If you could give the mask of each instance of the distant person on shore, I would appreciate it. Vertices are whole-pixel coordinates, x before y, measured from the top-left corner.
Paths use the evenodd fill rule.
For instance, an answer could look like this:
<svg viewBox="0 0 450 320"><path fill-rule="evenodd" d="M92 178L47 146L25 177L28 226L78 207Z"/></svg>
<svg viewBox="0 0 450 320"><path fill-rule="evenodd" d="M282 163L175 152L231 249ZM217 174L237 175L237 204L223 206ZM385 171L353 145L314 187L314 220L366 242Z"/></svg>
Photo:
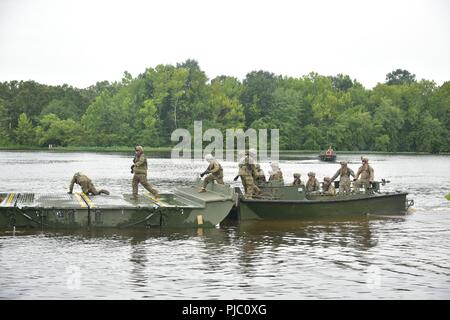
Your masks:
<svg viewBox="0 0 450 320"><path fill-rule="evenodd" d="M331 182L332 182L339 176L340 176L339 187L339 192L340 194L349 193L351 192L351 183L350 176L354 177L355 179L355 175L352 169L348 168L347 163L346 161L341 161L340 163L341 167L337 171L331 178Z"/></svg>
<svg viewBox="0 0 450 320"><path fill-rule="evenodd" d="M72 194L74 186L74 184L78 184L81 188L83 193L87 195L98 195L103 193L107 195L110 195L109 191L103 189L97 190L93 184L90 178L80 172L76 172L78 173L75 173L71 181L68 193Z"/></svg>
<svg viewBox="0 0 450 320"><path fill-rule="evenodd" d="M135 148L135 156L133 160L133 164L131 167L131 172L134 173L132 181L132 192L133 194L131 200L138 200L138 189L139 183L148 191L154 195L156 200L160 198L158 190L154 189L150 182L147 179L147 175L148 167L147 160L144 154L144 151L142 146L137 145Z"/></svg>
<svg viewBox="0 0 450 320"><path fill-rule="evenodd" d="M373 168L369 165L368 161L370 161L365 157L361 157L362 162L362 166L358 169L355 179L356 180L354 183L355 188L360 189L358 188L364 187L366 191L370 186L370 182L374 182L374 172Z"/></svg>

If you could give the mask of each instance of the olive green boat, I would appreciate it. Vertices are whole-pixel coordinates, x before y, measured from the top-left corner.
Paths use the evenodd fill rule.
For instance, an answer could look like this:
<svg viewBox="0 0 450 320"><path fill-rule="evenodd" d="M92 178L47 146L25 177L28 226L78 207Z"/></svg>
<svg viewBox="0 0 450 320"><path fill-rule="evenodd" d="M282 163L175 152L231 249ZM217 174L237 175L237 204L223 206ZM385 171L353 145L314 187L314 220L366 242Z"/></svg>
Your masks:
<svg viewBox="0 0 450 320"><path fill-rule="evenodd" d="M131 195L88 196L82 193L67 194L4 193L0 193L0 228L24 227L49 228L102 228L106 227L129 228L174 227L215 227L226 217L236 201L236 196L233 189L228 185L209 184L205 193L198 193L198 185L187 187L176 188L172 194L161 194L161 198L157 200L147 193L138 196L138 200L130 200Z"/></svg>
<svg viewBox="0 0 450 320"><path fill-rule="evenodd" d="M258 198L250 199L246 199L239 190L235 191L240 193L239 202L239 209L236 216L240 220L289 219L343 217L370 215L392 215L405 214L408 208L414 204L413 200L408 200L406 192L397 191L395 192L380 192L380 186L381 182L374 182L368 192L359 190L350 194L330 196L319 193L306 193L304 186L284 186L281 184L271 182L260 186L262 193ZM339 183L334 183L337 187Z"/></svg>

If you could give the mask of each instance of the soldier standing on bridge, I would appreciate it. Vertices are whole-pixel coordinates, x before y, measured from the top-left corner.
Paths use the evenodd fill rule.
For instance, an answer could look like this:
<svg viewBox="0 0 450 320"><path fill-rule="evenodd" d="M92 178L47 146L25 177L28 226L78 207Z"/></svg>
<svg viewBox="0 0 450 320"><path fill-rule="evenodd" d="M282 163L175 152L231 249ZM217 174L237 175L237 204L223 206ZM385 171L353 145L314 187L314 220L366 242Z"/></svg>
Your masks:
<svg viewBox="0 0 450 320"><path fill-rule="evenodd" d="M135 146L135 156L133 160L134 164L131 167L131 172L134 173L132 184L132 191L133 195L131 200L138 200L138 190L139 182L147 190L154 195L156 199L160 198L158 190L154 189L150 182L147 179L148 164L142 146Z"/></svg>

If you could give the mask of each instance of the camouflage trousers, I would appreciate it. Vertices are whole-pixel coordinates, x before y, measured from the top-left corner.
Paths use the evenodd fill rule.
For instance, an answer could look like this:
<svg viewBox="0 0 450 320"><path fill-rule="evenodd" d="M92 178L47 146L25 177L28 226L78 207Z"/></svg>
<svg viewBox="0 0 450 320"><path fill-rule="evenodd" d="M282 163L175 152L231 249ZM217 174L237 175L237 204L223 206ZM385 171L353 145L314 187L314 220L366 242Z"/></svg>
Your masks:
<svg viewBox="0 0 450 320"><path fill-rule="evenodd" d="M255 185L254 180L252 176L244 176L240 175L241 179L244 189L246 198L249 199L253 198L253 194L254 195L261 193L260 189Z"/></svg>
<svg viewBox="0 0 450 320"><path fill-rule="evenodd" d="M98 190L94 187L93 183L88 183L88 185L86 186L82 186L82 192L87 195L91 194L94 195L98 195L102 193L107 194L109 194L110 193L106 190L102 189Z"/></svg>
<svg viewBox="0 0 450 320"><path fill-rule="evenodd" d="M341 177L340 181L339 182L339 193L341 194L346 193L350 193L351 191L351 182L349 178L347 177Z"/></svg>
<svg viewBox="0 0 450 320"><path fill-rule="evenodd" d="M147 175L145 174L134 174L132 182L132 187L133 197L137 197L138 193L138 187L139 183L148 191L154 195L156 195L155 196L159 194L158 190L154 189L150 182L147 179Z"/></svg>
<svg viewBox="0 0 450 320"><path fill-rule="evenodd" d="M214 174L210 174L204 179L203 184L203 188L207 188L205 187L211 182L217 181L218 184L224 184L223 177L212 175Z"/></svg>
<svg viewBox="0 0 450 320"><path fill-rule="evenodd" d="M365 179L358 179L358 180L354 182L354 187L355 189L364 188L367 192L367 190L370 186L370 181Z"/></svg>

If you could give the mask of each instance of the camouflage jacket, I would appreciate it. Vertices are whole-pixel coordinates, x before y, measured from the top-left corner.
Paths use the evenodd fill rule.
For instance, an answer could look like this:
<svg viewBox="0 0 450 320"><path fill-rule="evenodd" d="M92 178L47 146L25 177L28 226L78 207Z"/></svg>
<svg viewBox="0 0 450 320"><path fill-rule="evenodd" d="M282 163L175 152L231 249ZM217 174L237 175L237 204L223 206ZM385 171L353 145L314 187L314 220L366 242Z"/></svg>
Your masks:
<svg viewBox="0 0 450 320"><path fill-rule="evenodd" d="M74 175L71 181L69 189L70 192L73 192L73 188L75 183L81 186L82 190L87 190L89 189L89 185L92 183L90 179L85 175L78 175L80 176Z"/></svg>
<svg viewBox="0 0 450 320"><path fill-rule="evenodd" d="M223 169L219 162L216 160L215 160L208 166L207 170L213 175L218 178L223 178Z"/></svg>
<svg viewBox="0 0 450 320"><path fill-rule="evenodd" d="M257 176L256 166L254 162L249 156L246 156L240 161L239 166L239 175L242 176L250 176L254 178L254 180Z"/></svg>
<svg viewBox="0 0 450 320"><path fill-rule="evenodd" d="M356 175L356 180L361 174L361 180L365 180L372 181L374 180L374 172L373 168L369 165L367 164L363 164L359 169Z"/></svg>
<svg viewBox="0 0 450 320"><path fill-rule="evenodd" d="M342 180L342 178L349 178L350 176L355 177L354 171L348 167L344 169L342 167L338 169L338 170L335 174L331 179L331 181L333 181L339 176L340 176Z"/></svg>
<svg viewBox="0 0 450 320"><path fill-rule="evenodd" d="M312 179L308 179L307 183L306 184L306 191L311 192L315 191L319 191L320 187L320 185L317 179L315 177Z"/></svg>
<svg viewBox="0 0 450 320"><path fill-rule="evenodd" d="M147 160L144 154L142 154L138 157L135 157L134 162L134 169L133 169L135 174L147 174L148 167Z"/></svg>
<svg viewBox="0 0 450 320"><path fill-rule="evenodd" d="M283 182L283 175L281 171L282 170L278 170L278 171L272 173L269 178L269 181L279 181Z"/></svg>

